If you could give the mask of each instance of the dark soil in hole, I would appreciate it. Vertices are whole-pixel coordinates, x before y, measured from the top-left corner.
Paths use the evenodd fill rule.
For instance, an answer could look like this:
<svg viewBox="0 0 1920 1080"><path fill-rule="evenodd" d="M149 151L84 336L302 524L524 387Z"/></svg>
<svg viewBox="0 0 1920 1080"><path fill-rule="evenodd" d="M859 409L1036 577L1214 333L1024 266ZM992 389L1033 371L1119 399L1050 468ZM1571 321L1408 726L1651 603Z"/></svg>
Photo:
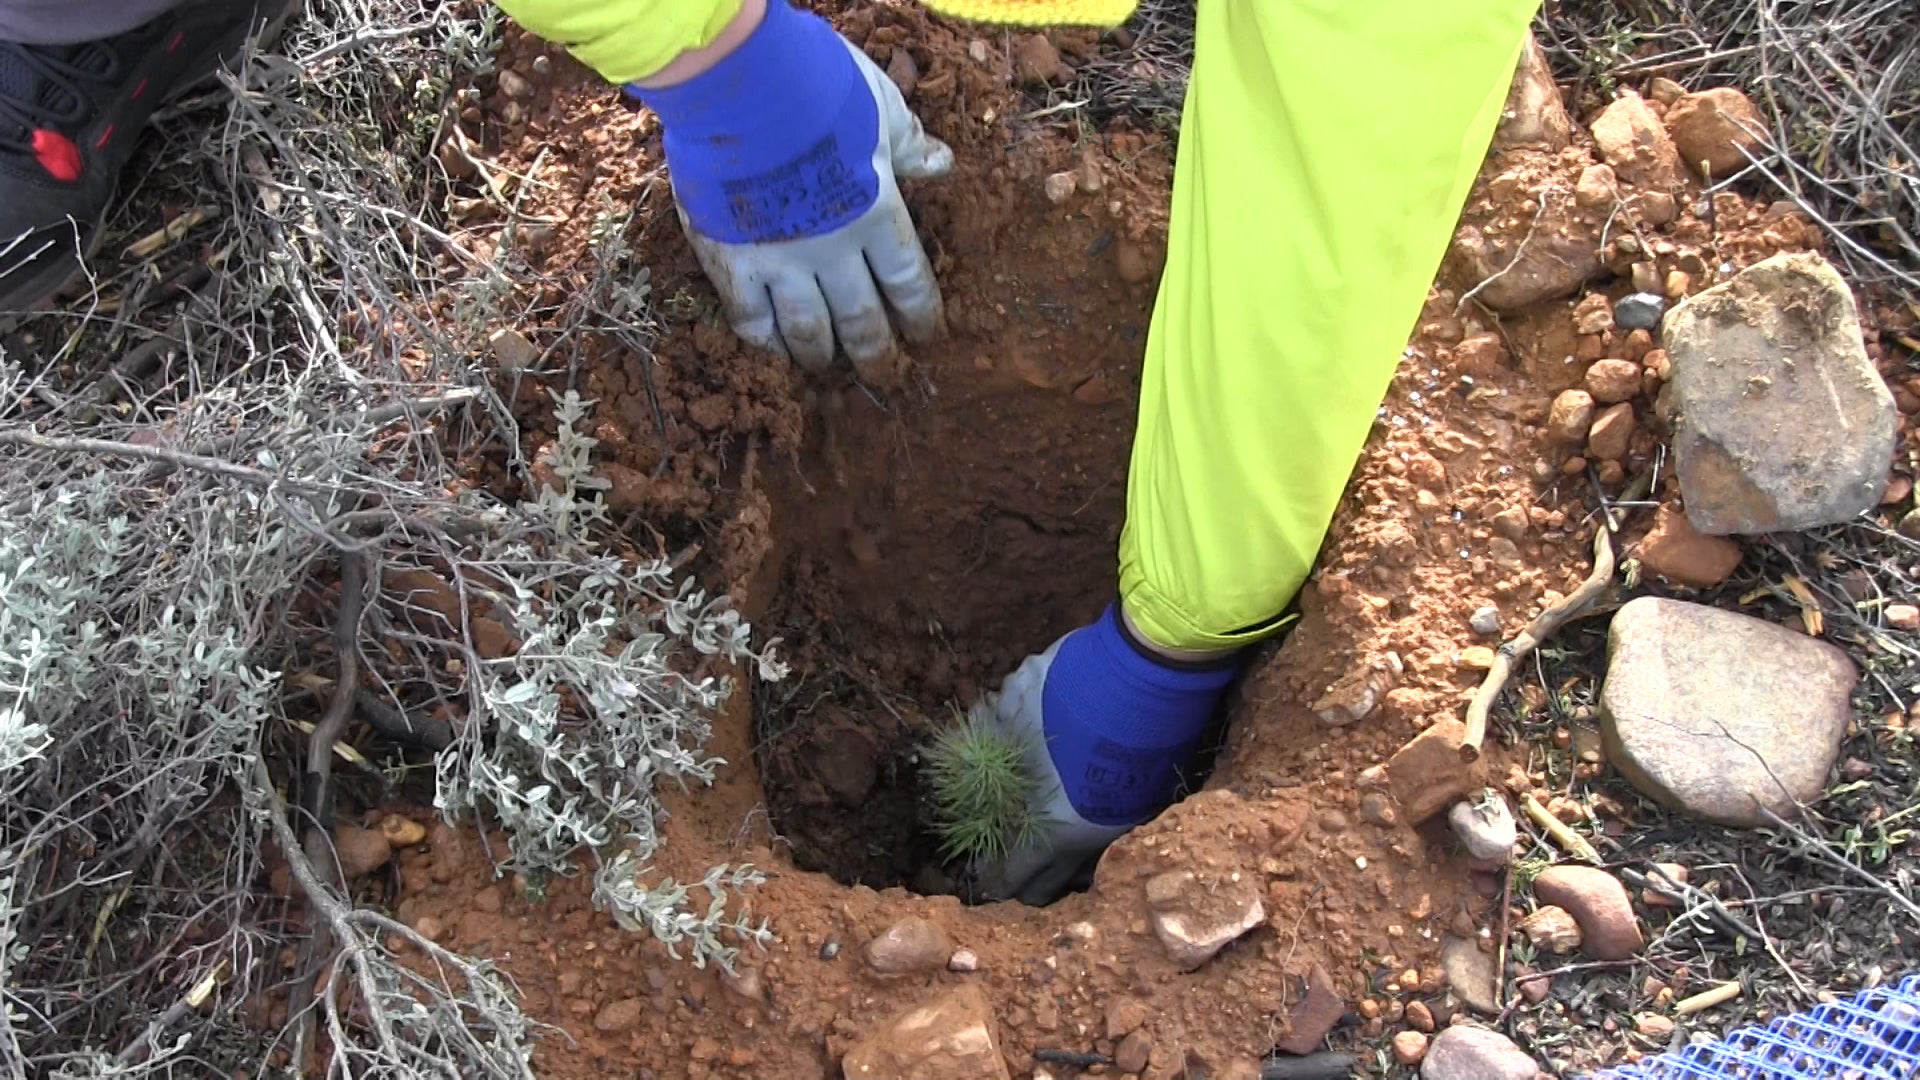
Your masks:
<svg viewBox="0 0 1920 1080"><path fill-rule="evenodd" d="M1152 299L1151 288L1124 280L1112 264L1114 222L1059 213L1037 196L1035 182L990 199L1012 228L979 229L960 189L926 188L920 215L938 234L951 229L992 254L973 264L994 271L947 284L952 338L917 354L903 386L883 396L855 388L813 394L800 455L761 469L778 567L772 607L756 623L782 639L796 676L762 691L756 703L756 753L775 829L792 846L797 863L848 883L950 891L938 868L937 840L921 828L916 754L929 734L1054 638L1096 617L1113 595L1137 375Z"/></svg>

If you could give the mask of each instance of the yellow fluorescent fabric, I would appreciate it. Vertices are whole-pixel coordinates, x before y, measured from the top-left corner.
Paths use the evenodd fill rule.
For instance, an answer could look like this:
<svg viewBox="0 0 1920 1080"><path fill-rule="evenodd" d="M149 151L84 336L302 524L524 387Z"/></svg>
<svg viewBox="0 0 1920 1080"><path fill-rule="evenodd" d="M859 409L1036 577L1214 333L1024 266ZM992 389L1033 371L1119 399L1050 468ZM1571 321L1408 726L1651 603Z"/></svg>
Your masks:
<svg viewBox="0 0 1920 1080"><path fill-rule="evenodd" d="M613 84L632 83L658 71L681 52L709 45L739 12L743 0L498 0L498 6L528 31L567 49L569 53Z"/></svg>
<svg viewBox="0 0 1920 1080"><path fill-rule="evenodd" d="M925 6L935 11L961 19L993 23L1027 25L1055 25L1118 26L1128 19L1136 6L1136 0L925 0Z"/></svg>
<svg viewBox="0 0 1920 1080"><path fill-rule="evenodd" d="M1536 0L1198 0L1196 57L1181 127L1166 263L1148 341L1121 550L1120 587L1126 611L1143 634L1162 646L1192 650L1240 645L1265 635L1308 575L1496 126Z"/></svg>

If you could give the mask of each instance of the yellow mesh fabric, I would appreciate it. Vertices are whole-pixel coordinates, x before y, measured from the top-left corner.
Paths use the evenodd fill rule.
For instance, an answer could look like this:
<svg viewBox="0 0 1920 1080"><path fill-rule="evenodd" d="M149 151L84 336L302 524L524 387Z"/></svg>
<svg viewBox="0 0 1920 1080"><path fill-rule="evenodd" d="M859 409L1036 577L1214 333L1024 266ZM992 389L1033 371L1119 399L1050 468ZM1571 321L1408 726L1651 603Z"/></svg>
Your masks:
<svg viewBox="0 0 1920 1080"><path fill-rule="evenodd" d="M660 70L681 52L709 45L741 10L742 0L498 0L498 6L527 30L559 46L612 83L622 85L640 80Z"/></svg>
<svg viewBox="0 0 1920 1080"><path fill-rule="evenodd" d="M1135 0L925 0L925 6L934 11L960 19L980 22L1035 26L1053 25L1118 26L1128 19L1136 6Z"/></svg>

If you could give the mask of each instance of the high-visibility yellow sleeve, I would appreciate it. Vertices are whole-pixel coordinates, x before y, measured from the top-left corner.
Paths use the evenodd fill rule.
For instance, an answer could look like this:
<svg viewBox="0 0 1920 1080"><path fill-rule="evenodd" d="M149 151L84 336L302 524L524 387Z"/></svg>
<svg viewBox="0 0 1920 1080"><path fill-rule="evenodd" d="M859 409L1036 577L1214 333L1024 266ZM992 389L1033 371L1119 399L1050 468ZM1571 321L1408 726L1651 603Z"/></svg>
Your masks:
<svg viewBox="0 0 1920 1080"><path fill-rule="evenodd" d="M1049 25L1118 26L1128 19L1136 6L1136 0L925 0L925 6L937 12L960 19L983 22L1034 26Z"/></svg>
<svg viewBox="0 0 1920 1080"><path fill-rule="evenodd" d="M498 6L530 32L561 47L613 84L624 85L654 74L682 52L710 45L741 10L742 0L497 0Z"/></svg>
<svg viewBox="0 0 1920 1080"><path fill-rule="evenodd" d="M1263 637L1308 575L1494 132L1536 0L1198 0L1196 56L1180 132L1166 262L1147 345L1121 548L1121 595L1132 623L1155 644L1178 649L1227 648Z"/></svg>

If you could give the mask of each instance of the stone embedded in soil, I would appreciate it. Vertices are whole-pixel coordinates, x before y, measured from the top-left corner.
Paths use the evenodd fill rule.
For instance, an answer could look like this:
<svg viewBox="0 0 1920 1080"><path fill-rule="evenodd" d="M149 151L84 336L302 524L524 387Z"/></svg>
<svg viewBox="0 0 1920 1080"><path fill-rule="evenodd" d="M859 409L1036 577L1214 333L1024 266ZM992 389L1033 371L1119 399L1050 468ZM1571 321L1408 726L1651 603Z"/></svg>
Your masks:
<svg viewBox="0 0 1920 1080"><path fill-rule="evenodd" d="M1894 629L1905 631L1920 630L1920 608L1910 604L1893 604L1886 607L1883 614L1887 624Z"/></svg>
<svg viewBox="0 0 1920 1080"><path fill-rule="evenodd" d="M1466 338L1453 348L1454 368L1457 374L1481 377L1493 375L1502 369L1505 355L1505 345L1496 334L1480 333Z"/></svg>
<svg viewBox="0 0 1920 1080"><path fill-rule="evenodd" d="M413 819L400 814L387 814L379 821L379 830L394 850L424 843L428 834L426 827Z"/></svg>
<svg viewBox="0 0 1920 1080"><path fill-rule="evenodd" d="M1642 380L1642 365L1623 359L1601 359L1590 366L1585 374L1584 386L1595 402L1609 404L1628 401L1640 392Z"/></svg>
<svg viewBox="0 0 1920 1080"><path fill-rule="evenodd" d="M845 1080L920 1080L936 1077L958 1080L1010 1080L994 1028L992 1010L985 995L971 984L953 990L927 1004L907 1010L848 1050L841 1063Z"/></svg>
<svg viewBox="0 0 1920 1080"><path fill-rule="evenodd" d="M1571 141L1572 122L1543 51L1531 34L1522 52L1494 140L1494 149L1503 151L1524 147L1557 152L1567 147Z"/></svg>
<svg viewBox="0 0 1920 1080"><path fill-rule="evenodd" d="M1013 43L1013 63L1015 77L1022 86L1044 86L1053 81L1063 65L1058 51L1045 34L1029 33L1017 36Z"/></svg>
<svg viewBox="0 0 1920 1080"><path fill-rule="evenodd" d="M1748 166L1749 160L1744 150L1759 154L1766 128L1752 101L1741 91L1728 87L1720 87L1682 96L1674 102L1665 117L1666 125L1685 165L1715 181L1723 180Z"/></svg>
<svg viewBox="0 0 1920 1080"><path fill-rule="evenodd" d="M1617 198L1616 175L1610 166L1603 164L1591 164L1583 170L1575 186L1575 198L1578 205L1591 209L1611 205Z"/></svg>
<svg viewBox="0 0 1920 1080"><path fill-rule="evenodd" d="M520 372L534 365L539 360L540 352L519 330L504 328L493 332L488 341L494 358L503 372L511 374Z"/></svg>
<svg viewBox="0 0 1920 1080"><path fill-rule="evenodd" d="M386 865L392 859L392 847L387 837L380 832L354 826L340 825L335 827L333 834L334 848L343 877L350 879L370 873Z"/></svg>
<svg viewBox="0 0 1920 1080"><path fill-rule="evenodd" d="M1685 886L1689 879L1689 870L1685 865L1674 863L1655 863L1655 867L1664 874L1667 880L1662 880L1658 875L1648 874L1649 880L1669 892L1682 892L1674 886ZM1671 908L1681 906L1679 902L1671 899L1652 888L1644 888L1641 893L1641 902L1650 907Z"/></svg>
<svg viewBox="0 0 1920 1080"><path fill-rule="evenodd" d="M1519 923L1519 927L1536 949L1555 955L1563 955L1576 951L1582 943L1582 936L1578 924L1570 913L1564 909L1553 905L1543 905Z"/></svg>
<svg viewBox="0 0 1920 1080"><path fill-rule="evenodd" d="M1472 798L1455 803L1448 813L1449 823L1469 855L1476 860L1504 864L1511 859L1513 848L1518 836L1517 824L1505 798L1490 787Z"/></svg>
<svg viewBox="0 0 1920 1080"><path fill-rule="evenodd" d="M627 1031L639 1024L647 1010L646 1002L638 998L627 998L608 1003L595 1013L592 1023L595 1030L605 1034L615 1034Z"/></svg>
<svg viewBox="0 0 1920 1080"><path fill-rule="evenodd" d="M1421 1032L1408 1030L1396 1033L1391 1040L1391 1046L1396 1062L1403 1066L1411 1067L1420 1063L1427 1053L1429 1037Z"/></svg>
<svg viewBox="0 0 1920 1080"><path fill-rule="evenodd" d="M1684 86L1674 80L1664 77L1655 77L1649 81L1647 96L1656 101L1669 105L1687 93Z"/></svg>
<svg viewBox="0 0 1920 1080"><path fill-rule="evenodd" d="M1616 613L1609 632L1609 661L1599 707L1608 760L1644 794L1669 807L1722 824L1750 827L1767 824L1762 807L1784 816L1821 795L1850 718L1850 696L1859 676L1853 664L1838 647L1781 626L1730 611L1663 598L1641 596Z"/></svg>
<svg viewBox="0 0 1920 1080"><path fill-rule="evenodd" d="M1391 828L1399 822L1391 798L1379 792L1368 792L1360 801L1359 812L1361 817L1368 822L1377 826Z"/></svg>
<svg viewBox="0 0 1920 1080"><path fill-rule="evenodd" d="M1421 1069L1422 1080L1534 1080L1537 1069L1534 1060L1507 1037L1489 1029L1467 1024L1455 1024L1434 1038L1428 1047Z"/></svg>
<svg viewBox="0 0 1920 1080"><path fill-rule="evenodd" d="M1570 389L1558 394L1550 406L1547 423L1547 431L1550 438L1560 443L1575 444L1583 442L1589 433L1594 416L1595 402L1592 396L1584 390Z"/></svg>
<svg viewBox="0 0 1920 1080"><path fill-rule="evenodd" d="M1642 1013L1635 1017L1635 1032L1659 1043L1665 1043L1674 1033L1677 1024L1672 1018L1656 1013Z"/></svg>
<svg viewBox="0 0 1920 1080"><path fill-rule="evenodd" d="M730 973L723 968L720 974L721 983L734 994L751 1001L761 1001L764 996L764 983L757 968L742 967Z"/></svg>
<svg viewBox="0 0 1920 1080"><path fill-rule="evenodd" d="M1182 968L1190 971L1206 963L1225 946L1265 922L1265 910L1260 891L1252 875L1237 872L1200 875L1190 871L1169 871L1149 879L1145 886L1153 931L1170 957Z"/></svg>
<svg viewBox="0 0 1920 1080"><path fill-rule="evenodd" d="M498 89L508 98L522 101L532 98L536 92L534 87L527 79L511 69L502 69L497 76Z"/></svg>
<svg viewBox="0 0 1920 1080"><path fill-rule="evenodd" d="M1645 944L1627 891L1618 879L1598 868L1575 865L1556 865L1541 873L1533 883L1534 896L1543 903L1565 909L1579 926L1584 950L1588 956L1601 960L1621 960L1634 956Z"/></svg>
<svg viewBox="0 0 1920 1080"><path fill-rule="evenodd" d="M971 973L979 970L980 962L978 955L971 950L963 948L954 951L948 961L948 970L957 973Z"/></svg>
<svg viewBox="0 0 1920 1080"><path fill-rule="evenodd" d="M1435 723L1402 746L1386 763L1390 790L1409 824L1417 825L1434 816L1462 797L1475 786L1472 769L1461 761L1459 748L1465 736L1464 724L1450 717Z"/></svg>
<svg viewBox="0 0 1920 1080"><path fill-rule="evenodd" d="M1478 225L1468 224L1457 230L1451 251L1453 257L1471 279L1481 282L1475 297L1496 311L1514 311L1544 300L1570 295L1604 270L1598 247L1597 226L1587 222L1563 183L1544 188L1529 175L1530 165L1523 165L1512 173L1495 178L1494 185L1511 176L1519 182L1529 206L1544 198L1545 210L1538 215L1538 226L1492 235Z"/></svg>
<svg viewBox="0 0 1920 1080"><path fill-rule="evenodd" d="M1815 254L1785 254L1755 264L1724 283L1695 295L1669 313L1662 333L1673 371L1676 467L1689 517L1702 532L1717 535L1802 529L1845 521L1878 504L1894 445L1897 410L1892 396L1867 355L1851 292L1832 266Z"/></svg>
<svg viewBox="0 0 1920 1080"><path fill-rule="evenodd" d="M1515 987L1526 1001L1532 1004L1538 1004L1545 1000L1552 990L1552 976L1524 966L1516 973Z"/></svg>
<svg viewBox="0 0 1920 1080"><path fill-rule="evenodd" d="M1589 432L1586 456L1591 460L1603 462L1619 460L1625 456L1635 427L1635 420L1632 403L1622 402L1608 407L1596 417Z"/></svg>
<svg viewBox="0 0 1920 1080"><path fill-rule="evenodd" d="M1614 315L1616 326L1627 331L1643 330L1650 331L1657 328L1666 308L1666 298L1649 290L1630 294L1620 299L1615 306Z"/></svg>
<svg viewBox="0 0 1920 1080"><path fill-rule="evenodd" d="M1469 618L1470 627L1477 633L1487 637L1498 637L1502 630L1500 611L1496 606L1488 605L1476 608Z"/></svg>
<svg viewBox="0 0 1920 1080"><path fill-rule="evenodd" d="M1062 171L1050 174L1043 180L1043 191L1049 202L1058 205L1067 202L1078 191L1078 179L1073 172Z"/></svg>
<svg viewBox="0 0 1920 1080"><path fill-rule="evenodd" d="M1497 971L1494 956L1482 951L1475 940L1462 938L1449 938L1443 947L1441 964L1449 986L1457 997L1470 1008L1483 1013L1493 1014L1500 1011Z"/></svg>
<svg viewBox="0 0 1920 1080"><path fill-rule="evenodd" d="M920 71L909 50L897 46L892 50L886 70L889 79L895 83L903 97L910 98L920 82Z"/></svg>
<svg viewBox="0 0 1920 1080"><path fill-rule="evenodd" d="M1604 293L1594 292L1582 298L1571 313L1575 332L1582 335L1596 335L1603 334L1612 329L1614 325L1611 303Z"/></svg>
<svg viewBox="0 0 1920 1080"><path fill-rule="evenodd" d="M1150 1062L1152 1047L1151 1041L1144 1032L1136 1031L1121 1039L1113 1053L1114 1065L1121 1073L1138 1074L1145 1072Z"/></svg>
<svg viewBox="0 0 1920 1080"><path fill-rule="evenodd" d="M1629 92L1607 106L1590 126L1594 140L1603 157L1621 179L1644 188L1665 189L1673 187L1680 179L1680 161L1678 151L1662 123L1643 99Z"/></svg>
<svg viewBox="0 0 1920 1080"><path fill-rule="evenodd" d="M1108 1003L1105 1013L1104 1024L1107 1038L1117 1040L1137 1030L1146 1024L1149 1017L1146 1007L1136 999L1121 996Z"/></svg>
<svg viewBox="0 0 1920 1080"><path fill-rule="evenodd" d="M1716 587L1732 574L1742 560L1742 550L1738 543L1721 536L1707 536L1696 530L1684 513L1664 505L1657 510L1652 529L1640 543L1636 555L1643 569L1676 584L1701 589Z"/></svg>
<svg viewBox="0 0 1920 1080"><path fill-rule="evenodd" d="M1380 656L1372 656L1347 668L1310 707L1323 724L1332 727L1340 726L1362 719L1374 711L1404 669L1403 663L1395 652Z"/></svg>
<svg viewBox="0 0 1920 1080"><path fill-rule="evenodd" d="M901 920L867 943L864 950L865 959L872 969L883 974L905 974L938 970L946 966L953 954L953 946L946 933L937 925L921 917L910 917Z"/></svg>
<svg viewBox="0 0 1920 1080"><path fill-rule="evenodd" d="M1322 1048L1325 1039L1345 1011L1345 1005L1326 970L1316 963L1307 977L1304 995L1289 1015L1289 1026L1286 1036L1275 1045L1282 1053L1301 1056L1313 1053Z"/></svg>

